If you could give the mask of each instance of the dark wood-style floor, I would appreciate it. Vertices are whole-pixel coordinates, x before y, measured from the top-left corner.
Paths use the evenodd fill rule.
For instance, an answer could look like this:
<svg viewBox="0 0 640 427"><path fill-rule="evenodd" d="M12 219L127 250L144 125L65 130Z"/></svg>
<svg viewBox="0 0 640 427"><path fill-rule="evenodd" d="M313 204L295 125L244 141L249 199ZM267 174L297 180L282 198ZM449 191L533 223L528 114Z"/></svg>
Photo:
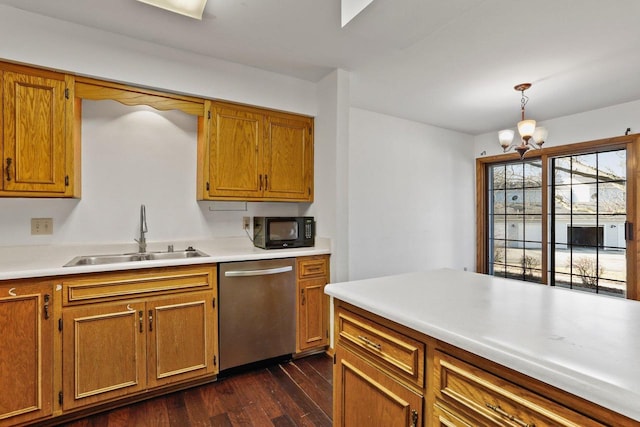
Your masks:
<svg viewBox="0 0 640 427"><path fill-rule="evenodd" d="M332 404L332 360L324 353L251 371L239 373L206 385L171 394L78 420L65 425L72 427L170 426L274 426L278 427L301 426L331 426Z"/></svg>

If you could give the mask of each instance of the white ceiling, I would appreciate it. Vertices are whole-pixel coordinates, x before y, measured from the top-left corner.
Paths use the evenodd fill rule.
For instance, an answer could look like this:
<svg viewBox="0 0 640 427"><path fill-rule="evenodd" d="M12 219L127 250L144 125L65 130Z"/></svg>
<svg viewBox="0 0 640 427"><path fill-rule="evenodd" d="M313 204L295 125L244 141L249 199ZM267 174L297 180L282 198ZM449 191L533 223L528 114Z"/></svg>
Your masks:
<svg viewBox="0 0 640 427"><path fill-rule="evenodd" d="M202 21L170 13L133 0L0 0L0 4L168 46L280 73L315 82L337 67L351 72L351 105L472 134L478 134L514 125L519 120L520 94L512 89L517 83L532 82L526 116L542 120L640 99L640 0L376 0L342 29L340 0L209 0Z"/></svg>

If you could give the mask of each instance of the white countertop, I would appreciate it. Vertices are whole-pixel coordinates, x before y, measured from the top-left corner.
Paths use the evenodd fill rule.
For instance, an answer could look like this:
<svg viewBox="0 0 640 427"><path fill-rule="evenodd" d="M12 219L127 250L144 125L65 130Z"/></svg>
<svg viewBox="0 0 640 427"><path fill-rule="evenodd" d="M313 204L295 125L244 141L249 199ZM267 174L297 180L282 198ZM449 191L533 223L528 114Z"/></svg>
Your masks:
<svg viewBox="0 0 640 427"><path fill-rule="evenodd" d="M166 251L169 244L173 244L176 251L185 250L189 245L210 256L184 259L147 261L72 267L62 267L76 256L130 253L137 251L137 243L92 245L52 245L0 247L0 280L54 276L94 272L141 269L142 268L212 263L294 257L326 254L330 254L330 240L325 238L316 238L316 246L306 248L282 249L266 250L254 247L248 237L232 237L207 240L172 241L168 242L148 242L147 251Z"/></svg>
<svg viewBox="0 0 640 427"><path fill-rule="evenodd" d="M532 377L636 420L640 422L640 302L499 278L468 272L444 269L432 271L326 285L325 292L331 296Z"/></svg>

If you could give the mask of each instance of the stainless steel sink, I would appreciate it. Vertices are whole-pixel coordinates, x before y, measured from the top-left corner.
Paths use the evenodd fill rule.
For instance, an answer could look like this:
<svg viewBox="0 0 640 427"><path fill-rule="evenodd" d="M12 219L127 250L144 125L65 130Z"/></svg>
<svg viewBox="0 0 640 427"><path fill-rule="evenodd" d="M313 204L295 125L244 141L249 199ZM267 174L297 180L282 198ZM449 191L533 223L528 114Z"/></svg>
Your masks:
<svg viewBox="0 0 640 427"><path fill-rule="evenodd" d="M181 251L154 252L119 254L98 255L80 256L74 258L62 267L82 266L87 265L98 265L118 263L124 263L157 260L164 260L183 259L201 257L205 257L209 255L201 251L191 248Z"/></svg>

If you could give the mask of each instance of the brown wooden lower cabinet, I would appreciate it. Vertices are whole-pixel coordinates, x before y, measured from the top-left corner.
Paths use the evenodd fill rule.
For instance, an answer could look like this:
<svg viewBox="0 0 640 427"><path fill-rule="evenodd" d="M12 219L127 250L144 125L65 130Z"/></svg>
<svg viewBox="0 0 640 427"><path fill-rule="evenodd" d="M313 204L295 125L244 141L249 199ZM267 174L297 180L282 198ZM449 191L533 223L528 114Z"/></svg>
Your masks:
<svg viewBox="0 0 640 427"><path fill-rule="evenodd" d="M538 427L553 426L637 426L638 422L517 372L339 300L334 300L335 316L336 355L334 369L334 426L378 425L459 427L480 426ZM417 413L418 423L413 422Z"/></svg>
<svg viewBox="0 0 640 427"><path fill-rule="evenodd" d="M44 423L58 423L79 415L83 415L216 379L218 364L217 268L214 264L150 268L99 273L90 273L48 278L0 281L0 329L2 340L0 357L0 427ZM298 320L298 354L324 350L328 344L328 297L322 292L329 279L329 255L298 257Z"/></svg>
<svg viewBox="0 0 640 427"><path fill-rule="evenodd" d="M306 352L318 349L323 350L329 343L329 297L324 294L324 287L329 281L329 255L324 255L301 257L297 258L297 287L298 291L297 300L297 352Z"/></svg>
<svg viewBox="0 0 640 427"><path fill-rule="evenodd" d="M357 427L364 426L415 427L422 424L423 397L387 375L355 354L341 346L336 348L336 359L334 371L334 388L339 392L334 394L334 410L333 417L335 426Z"/></svg>
<svg viewBox="0 0 640 427"><path fill-rule="evenodd" d="M0 426L13 425L19 423L28 423L52 414L53 378L53 285L49 282L27 281L11 281L0 284L0 326L1 340L0 363Z"/></svg>
<svg viewBox="0 0 640 427"><path fill-rule="evenodd" d="M179 382L216 374L217 331L215 267L184 267L145 272L121 272L82 276L65 280L62 285L65 301L62 311L63 337L63 370L62 407L64 411L97 404Z"/></svg>
<svg viewBox="0 0 640 427"><path fill-rule="evenodd" d="M215 327L213 301L215 294L210 291L185 295L120 301L70 308L63 311L64 336L63 349L65 356L63 363L63 409L67 410L124 396L180 381L215 373L214 354Z"/></svg>

